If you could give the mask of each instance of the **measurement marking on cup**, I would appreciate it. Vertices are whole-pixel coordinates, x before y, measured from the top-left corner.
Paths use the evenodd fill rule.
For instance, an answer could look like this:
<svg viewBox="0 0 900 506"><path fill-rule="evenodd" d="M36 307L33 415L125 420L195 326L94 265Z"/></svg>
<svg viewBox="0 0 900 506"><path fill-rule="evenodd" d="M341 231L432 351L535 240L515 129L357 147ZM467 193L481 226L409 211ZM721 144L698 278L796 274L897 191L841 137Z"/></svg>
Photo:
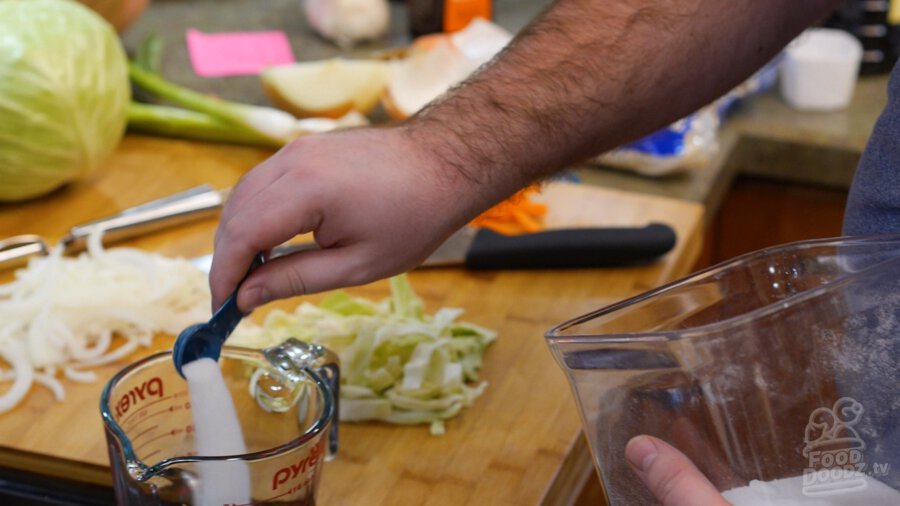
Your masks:
<svg viewBox="0 0 900 506"><path fill-rule="evenodd" d="M189 425L183 429L175 428L155 436L145 441L140 445L135 445L135 451L138 452L153 442L164 438L173 437L183 433L189 433L193 431L193 425ZM146 433L148 431L143 431L138 437ZM159 426L154 426L151 430L156 428ZM137 439L136 436L133 441Z"/></svg>
<svg viewBox="0 0 900 506"><path fill-rule="evenodd" d="M301 482L294 485L290 488L280 494L266 499L262 501L256 504L270 503L275 501L280 498L294 494L303 490L312 485L312 478L310 477ZM239 506L245 506L244 504Z"/></svg>
<svg viewBox="0 0 900 506"><path fill-rule="evenodd" d="M141 424L159 415L166 414L171 414L182 409L189 409L190 407L189 403L187 403L183 406L174 404L161 410L148 414L146 409L136 413L135 416L139 418L132 424L127 427L122 426L128 431L134 430L136 428Z"/></svg>
<svg viewBox="0 0 900 506"><path fill-rule="evenodd" d="M126 417L119 421L120 426L124 426L130 421L135 418L147 417L147 409L156 404L172 399L180 397L184 397L188 395L188 391L181 391L169 396L164 396L158 399L151 401L146 404L139 410ZM190 402L186 401L182 407L185 409L190 409Z"/></svg>
<svg viewBox="0 0 900 506"><path fill-rule="evenodd" d="M169 396L164 396L152 401L148 402L139 410L134 412L130 415L122 419L119 423L122 427L123 426L135 417L139 417L146 416L147 410L150 407L161 402L164 402L175 397L173 394Z"/></svg>
<svg viewBox="0 0 900 506"><path fill-rule="evenodd" d="M131 438L133 443L134 442L135 442L140 438L146 434L158 428L158 425L153 425Z"/></svg>

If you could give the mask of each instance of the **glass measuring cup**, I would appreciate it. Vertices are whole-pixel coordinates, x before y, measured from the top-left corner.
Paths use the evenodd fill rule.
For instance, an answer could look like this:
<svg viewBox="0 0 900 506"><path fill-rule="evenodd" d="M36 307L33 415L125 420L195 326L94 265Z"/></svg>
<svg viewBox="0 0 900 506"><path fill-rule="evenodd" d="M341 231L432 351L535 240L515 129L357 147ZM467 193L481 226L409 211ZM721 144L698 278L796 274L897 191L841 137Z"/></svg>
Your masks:
<svg viewBox="0 0 900 506"><path fill-rule="evenodd" d="M197 455L195 449L194 428L187 382L176 372L171 352L156 353L128 366L114 376L103 389L100 406L105 429L117 503L133 505L195 504L203 492L205 477L229 476L237 466L250 477L251 504L266 503L313 505L323 463L337 451L337 408L339 373L335 355L322 347L290 339L278 346L261 351L225 346L219 361L223 376L234 401L248 454L220 457Z"/></svg>
<svg viewBox="0 0 900 506"><path fill-rule="evenodd" d="M584 430L610 506L658 504L627 464L623 449L630 438L643 433L659 437L684 452L733 504L867 504L900 504L900 236L809 241L781 246L745 255L660 288L559 325L545 334L550 348L568 378L580 411Z"/></svg>

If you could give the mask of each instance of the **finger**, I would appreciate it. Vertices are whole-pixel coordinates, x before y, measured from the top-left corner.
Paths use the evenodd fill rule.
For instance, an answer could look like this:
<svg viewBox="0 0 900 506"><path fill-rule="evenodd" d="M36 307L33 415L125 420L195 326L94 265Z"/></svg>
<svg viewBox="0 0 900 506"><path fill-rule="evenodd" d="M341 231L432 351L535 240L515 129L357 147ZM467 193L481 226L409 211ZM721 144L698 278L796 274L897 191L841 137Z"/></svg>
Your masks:
<svg viewBox="0 0 900 506"><path fill-rule="evenodd" d="M224 207L219 220L226 221L248 200L267 187L285 173L291 165L287 163L281 163L281 159L285 150L283 149L255 167L244 175L233 188Z"/></svg>
<svg viewBox="0 0 900 506"><path fill-rule="evenodd" d="M373 263L364 260L373 256L362 253L362 247L341 247L312 251L307 251L277 258L265 264L244 281L238 294L238 306L246 312L273 300L299 295L311 294L348 286L354 286L377 280L402 271L402 266L392 271L377 271L368 267Z"/></svg>
<svg viewBox="0 0 900 506"><path fill-rule="evenodd" d="M255 254L260 251L267 251L300 233L312 230L316 225L318 219L304 204L309 200L295 197L292 185L279 182L286 178L282 177L262 191L246 200L230 219L219 223L209 280L213 301L213 308L217 308L234 289L243 277Z"/></svg>
<svg viewBox="0 0 900 506"><path fill-rule="evenodd" d="M717 483L741 483L741 479L727 463L722 454L716 451L716 446L710 439L710 434L699 429L695 422L683 416L679 416L672 421L670 434L672 434L670 446L674 446L684 453L692 456L694 461L702 461L707 463L704 467L708 479Z"/></svg>
<svg viewBox="0 0 900 506"><path fill-rule="evenodd" d="M625 448L626 457L638 475L656 498L665 506L729 506L729 504L709 481L693 464L686 456L673 447L656 438L648 436L637 436L629 441Z"/></svg>

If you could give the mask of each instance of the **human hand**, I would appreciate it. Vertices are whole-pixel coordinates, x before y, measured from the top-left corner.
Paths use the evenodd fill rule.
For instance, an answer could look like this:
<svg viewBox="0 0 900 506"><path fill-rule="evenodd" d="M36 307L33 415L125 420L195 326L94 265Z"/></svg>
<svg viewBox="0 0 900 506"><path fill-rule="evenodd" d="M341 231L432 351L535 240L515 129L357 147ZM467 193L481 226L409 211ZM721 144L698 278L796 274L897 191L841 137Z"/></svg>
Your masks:
<svg viewBox="0 0 900 506"><path fill-rule="evenodd" d="M625 451L626 457L640 478L656 498L665 506L731 506L718 491L684 454L666 443L654 437L642 435L631 439L626 446Z"/></svg>
<svg viewBox="0 0 900 506"><path fill-rule="evenodd" d="M452 233L490 202L478 202L480 192L471 183L452 169L442 169L440 160L420 142L413 141L402 128L354 129L300 138L249 172L235 189L224 207L215 239L215 252L210 273L213 307L218 308L244 275L256 251L267 251L299 234L312 232L320 249L280 257L264 264L245 280L238 295L238 306L246 312L271 300L370 282L414 268Z"/></svg>

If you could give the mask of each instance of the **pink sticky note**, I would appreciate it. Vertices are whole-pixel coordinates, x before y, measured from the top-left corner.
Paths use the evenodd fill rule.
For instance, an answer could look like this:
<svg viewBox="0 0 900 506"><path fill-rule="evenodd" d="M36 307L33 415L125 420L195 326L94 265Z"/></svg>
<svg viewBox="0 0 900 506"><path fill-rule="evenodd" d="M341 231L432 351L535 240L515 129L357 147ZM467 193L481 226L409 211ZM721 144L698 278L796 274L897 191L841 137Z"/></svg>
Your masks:
<svg viewBox="0 0 900 506"><path fill-rule="evenodd" d="M251 32L242 32L207 34L194 29L188 29L186 36L188 51L194 70L199 76L214 77L257 74L267 67L277 65L289 64L295 61L289 42L285 34L279 31Z"/></svg>

